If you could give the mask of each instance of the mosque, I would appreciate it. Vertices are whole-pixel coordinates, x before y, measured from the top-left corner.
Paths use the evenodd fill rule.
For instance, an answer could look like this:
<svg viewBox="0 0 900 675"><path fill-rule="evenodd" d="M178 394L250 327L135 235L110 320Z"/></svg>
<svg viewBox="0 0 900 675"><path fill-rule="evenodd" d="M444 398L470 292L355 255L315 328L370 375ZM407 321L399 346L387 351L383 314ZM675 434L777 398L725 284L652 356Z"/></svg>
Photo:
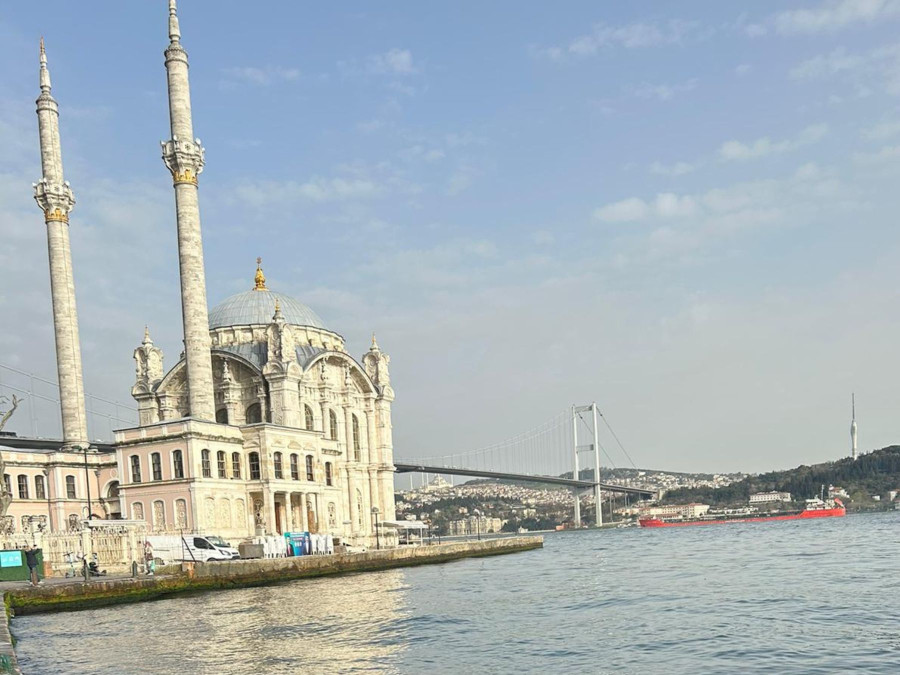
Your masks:
<svg viewBox="0 0 900 675"><path fill-rule="evenodd" d="M330 533L353 545L375 545L377 523L395 519L389 357L374 340L359 362L348 353L343 336L327 327L315 312L300 301L268 288L260 258L249 288L208 310L198 194L205 153L193 130L188 73L188 56L182 44L175 0L169 0L169 44L165 51L171 138L161 144L163 161L173 178L185 352L166 370L163 352L153 343L149 329L134 352L135 382L131 392L138 407L138 427L117 430L111 446L88 442L77 313L68 227L75 199L63 173L57 103L53 98L43 41L40 54L40 95L37 100L43 177L35 186L35 199L43 212L47 228L63 435L62 442L41 444L29 439L0 439L8 471L17 473L18 493L12 493L12 474L5 474L6 488L13 496L11 529L47 514L51 531L73 527L87 512L86 501L94 484L95 517L145 520L152 531L195 531L235 538L298 531Z"/></svg>

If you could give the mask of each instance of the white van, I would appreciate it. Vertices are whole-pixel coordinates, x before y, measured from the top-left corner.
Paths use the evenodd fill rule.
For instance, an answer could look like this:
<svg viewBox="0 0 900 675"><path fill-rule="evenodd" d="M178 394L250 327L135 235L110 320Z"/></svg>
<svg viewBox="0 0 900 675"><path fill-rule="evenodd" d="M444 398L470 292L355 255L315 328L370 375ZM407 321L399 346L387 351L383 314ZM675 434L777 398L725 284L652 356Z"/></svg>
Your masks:
<svg viewBox="0 0 900 675"><path fill-rule="evenodd" d="M219 548L205 536L186 534L182 536L174 535L152 535L146 537L153 549L154 557L162 560L164 564L174 562L207 562L231 560L236 556L232 552L237 553L234 549Z"/></svg>

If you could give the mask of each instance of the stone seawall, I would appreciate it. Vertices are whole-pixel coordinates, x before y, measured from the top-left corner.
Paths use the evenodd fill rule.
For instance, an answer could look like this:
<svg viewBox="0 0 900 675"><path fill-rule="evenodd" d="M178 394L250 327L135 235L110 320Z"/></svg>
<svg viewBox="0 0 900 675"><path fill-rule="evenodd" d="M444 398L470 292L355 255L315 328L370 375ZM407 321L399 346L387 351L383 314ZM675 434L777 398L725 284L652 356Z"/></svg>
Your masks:
<svg viewBox="0 0 900 675"><path fill-rule="evenodd" d="M89 583L77 583L18 588L7 591L4 598L7 609L19 614L72 610L148 600L182 593L268 584L309 577L379 570L397 567L439 563L463 558L506 554L540 548L544 545L542 537L512 537L499 539L442 544L321 556L232 561L201 564L185 563L180 573L164 576L101 580L93 580Z"/></svg>

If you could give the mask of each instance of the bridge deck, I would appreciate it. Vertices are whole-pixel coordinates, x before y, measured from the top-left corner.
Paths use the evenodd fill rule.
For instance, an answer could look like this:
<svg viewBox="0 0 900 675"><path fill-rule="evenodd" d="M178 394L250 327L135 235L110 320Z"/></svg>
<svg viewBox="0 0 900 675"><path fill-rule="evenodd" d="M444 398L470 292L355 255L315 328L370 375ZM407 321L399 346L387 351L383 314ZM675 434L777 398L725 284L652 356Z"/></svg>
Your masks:
<svg viewBox="0 0 900 675"><path fill-rule="evenodd" d="M578 480L554 476L546 476L488 471L460 468L403 463L395 461L395 469L397 473L408 473L413 472L500 479L559 485L586 489L594 487L597 483L592 481ZM655 497L655 492L651 490L604 483L600 483L601 489L605 491L639 495L645 497Z"/></svg>

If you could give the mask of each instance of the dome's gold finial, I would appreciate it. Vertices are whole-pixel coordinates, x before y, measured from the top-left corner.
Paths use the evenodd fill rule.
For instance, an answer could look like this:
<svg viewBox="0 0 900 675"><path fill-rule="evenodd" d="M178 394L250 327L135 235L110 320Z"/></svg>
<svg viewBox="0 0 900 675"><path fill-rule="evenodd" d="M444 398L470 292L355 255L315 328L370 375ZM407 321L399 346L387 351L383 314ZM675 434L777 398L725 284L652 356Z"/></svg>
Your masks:
<svg viewBox="0 0 900 675"><path fill-rule="evenodd" d="M265 276L261 268L261 264L262 260L260 256L257 259L257 268L255 276L255 286L254 290L260 291L263 290L268 290L266 286L266 281Z"/></svg>

